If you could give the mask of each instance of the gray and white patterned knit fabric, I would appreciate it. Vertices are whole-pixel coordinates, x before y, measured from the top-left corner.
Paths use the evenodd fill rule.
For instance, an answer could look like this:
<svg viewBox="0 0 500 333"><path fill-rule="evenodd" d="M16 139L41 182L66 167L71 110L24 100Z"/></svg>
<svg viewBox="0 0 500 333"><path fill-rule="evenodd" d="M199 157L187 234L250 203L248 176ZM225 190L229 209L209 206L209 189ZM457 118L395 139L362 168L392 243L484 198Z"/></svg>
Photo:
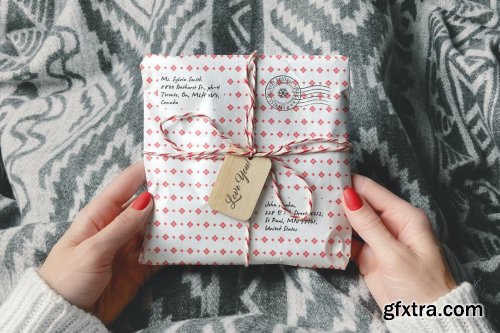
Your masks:
<svg viewBox="0 0 500 333"><path fill-rule="evenodd" d="M450 263L456 274L474 283L492 324L500 330L500 59L500 2L496 0L459 1L381 0L221 0L113 1L0 0L0 223L0 303L5 299L27 267L39 266L80 209L119 172L142 157L143 117L142 83L138 66L145 53L172 54L211 54L248 53L343 54L350 57L353 83L350 133L353 144L352 157L354 171L372 177L408 201L426 210L441 241L447 245ZM155 275L111 327L116 331L268 331L385 331L381 315L353 264L346 271L301 269L279 266L229 267L167 267Z"/></svg>

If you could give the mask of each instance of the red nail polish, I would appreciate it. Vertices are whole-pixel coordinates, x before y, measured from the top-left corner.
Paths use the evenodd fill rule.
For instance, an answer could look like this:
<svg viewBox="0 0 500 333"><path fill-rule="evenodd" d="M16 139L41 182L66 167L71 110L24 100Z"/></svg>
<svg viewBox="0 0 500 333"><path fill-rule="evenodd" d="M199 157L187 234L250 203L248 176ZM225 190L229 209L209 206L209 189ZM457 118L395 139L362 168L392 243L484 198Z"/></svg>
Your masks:
<svg viewBox="0 0 500 333"><path fill-rule="evenodd" d="M148 205L152 197L150 193L146 191L146 192L141 193L133 202L131 206L135 209L137 210L141 210L145 209Z"/></svg>
<svg viewBox="0 0 500 333"><path fill-rule="evenodd" d="M363 202L361 198L358 194L354 189L350 187L346 187L343 192L344 199L346 204L349 210L354 211L359 209L363 206Z"/></svg>

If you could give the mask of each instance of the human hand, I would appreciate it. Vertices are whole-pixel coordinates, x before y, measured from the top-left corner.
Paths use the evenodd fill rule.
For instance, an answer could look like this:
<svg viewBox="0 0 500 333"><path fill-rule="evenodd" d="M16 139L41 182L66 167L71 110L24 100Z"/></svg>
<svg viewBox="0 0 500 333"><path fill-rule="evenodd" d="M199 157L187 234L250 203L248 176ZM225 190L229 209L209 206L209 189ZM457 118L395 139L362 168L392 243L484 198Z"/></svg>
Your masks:
<svg viewBox="0 0 500 333"><path fill-rule="evenodd" d="M382 310L385 304L400 300L405 303L431 303L452 290L456 285L453 277L448 267L440 245L434 234L429 220L424 211L411 205L370 179L359 175L353 175L352 181L355 191L351 188L346 188L343 194L344 198L343 202L345 213L353 228L366 243L354 240L352 246L353 259L357 264L367 286L378 305Z"/></svg>
<svg viewBox="0 0 500 333"><path fill-rule="evenodd" d="M151 275L155 269L153 266L139 265L138 259L142 244L145 224L151 213L153 205L149 192L143 192L127 207L122 207L145 182L144 164L140 162L126 169L107 186L104 191L79 212L69 229L55 245L38 273L52 288L69 302L87 311L91 311L106 324L112 322L132 299L142 285Z"/></svg>

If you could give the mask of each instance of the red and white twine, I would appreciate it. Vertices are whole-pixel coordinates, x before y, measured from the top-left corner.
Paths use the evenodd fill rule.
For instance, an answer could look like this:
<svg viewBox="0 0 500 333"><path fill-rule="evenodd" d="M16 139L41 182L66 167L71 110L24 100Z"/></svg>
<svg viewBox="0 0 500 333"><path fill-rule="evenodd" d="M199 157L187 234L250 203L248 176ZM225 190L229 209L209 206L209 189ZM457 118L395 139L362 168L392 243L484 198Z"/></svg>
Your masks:
<svg viewBox="0 0 500 333"><path fill-rule="evenodd" d="M270 172L276 199L281 209L293 218L301 220L309 219L313 206L312 189L308 184L303 175L284 162L281 156L290 155L300 155L325 152L341 152L348 151L351 147L351 143L331 137L306 138L301 140L294 140L267 151L257 151L253 130L256 123L255 112L255 84L256 72L255 68L256 52L252 52L246 66L247 76L244 81L249 90L250 104L245 110L246 114L244 131L247 145L241 145L233 142L219 131L213 118L205 114L188 112L181 115L174 115L160 122L160 130L164 139L176 153L167 153L145 152L145 154L166 157L181 158L223 159L227 154L249 157L266 157L277 163L303 181L307 196L307 209L305 214L293 214L284 204L280 193L280 189L275 172L272 167ZM224 148L201 151L189 151L182 148L169 138L164 127L166 123L186 120L190 122L195 118L200 118L211 126L220 138L225 141ZM245 266L249 265L250 224L246 222L246 235L245 239L246 247ZM324 143L328 146L311 147L303 146L315 143ZM302 145L301 151L291 149Z"/></svg>

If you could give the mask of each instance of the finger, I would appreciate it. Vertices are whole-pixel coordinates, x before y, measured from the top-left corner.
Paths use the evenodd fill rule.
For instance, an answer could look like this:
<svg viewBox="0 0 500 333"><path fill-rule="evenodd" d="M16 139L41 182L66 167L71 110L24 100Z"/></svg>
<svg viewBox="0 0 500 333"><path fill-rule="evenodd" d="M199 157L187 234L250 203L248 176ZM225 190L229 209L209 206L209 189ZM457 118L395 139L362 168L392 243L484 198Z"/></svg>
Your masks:
<svg viewBox="0 0 500 333"><path fill-rule="evenodd" d="M406 227L415 220L414 217L422 217L422 211L397 196L385 188L369 178L355 174L352 177L352 181L353 187L365 200L374 210L380 217L387 229L398 239L401 233ZM425 224L419 223L421 227L425 227ZM425 217L422 221L418 222L425 222Z"/></svg>
<svg viewBox="0 0 500 333"><path fill-rule="evenodd" d="M126 244L143 229L150 216L153 206L153 202L151 194L148 192L144 192L139 195L135 201L102 230L90 238L89 241L94 243L92 244L108 255L113 256L120 248Z"/></svg>
<svg viewBox="0 0 500 333"><path fill-rule="evenodd" d="M352 187L368 201L374 210L379 211L384 211L392 205L397 204L408 203L387 189L371 179L367 177L353 173L352 178Z"/></svg>
<svg viewBox="0 0 500 333"><path fill-rule="evenodd" d="M377 256L392 256L392 252L396 250L398 246L398 244L396 240L383 224L380 218L373 210L368 203L364 200L351 188L347 187L343 193L344 198L343 202L344 210L349 221L353 228L365 242L369 244L372 249Z"/></svg>
<svg viewBox="0 0 500 333"><path fill-rule="evenodd" d="M102 193L97 196L84 208L78 214L68 231L68 236L73 242L78 243L92 236L101 230L119 214L122 212L122 208L132 196L145 182L145 174L143 162L139 162L127 168L121 173L106 187Z"/></svg>
<svg viewBox="0 0 500 333"><path fill-rule="evenodd" d="M375 271L378 265L378 261L375 255L369 245L365 244L360 250L360 251L357 256L355 261L358 266L359 270L362 275L366 275L370 273L371 272Z"/></svg>
<svg viewBox="0 0 500 333"><path fill-rule="evenodd" d="M135 194L131 197L130 197L128 201L123 204L122 203L121 210L122 211L123 211L134 202L137 197Z"/></svg>

